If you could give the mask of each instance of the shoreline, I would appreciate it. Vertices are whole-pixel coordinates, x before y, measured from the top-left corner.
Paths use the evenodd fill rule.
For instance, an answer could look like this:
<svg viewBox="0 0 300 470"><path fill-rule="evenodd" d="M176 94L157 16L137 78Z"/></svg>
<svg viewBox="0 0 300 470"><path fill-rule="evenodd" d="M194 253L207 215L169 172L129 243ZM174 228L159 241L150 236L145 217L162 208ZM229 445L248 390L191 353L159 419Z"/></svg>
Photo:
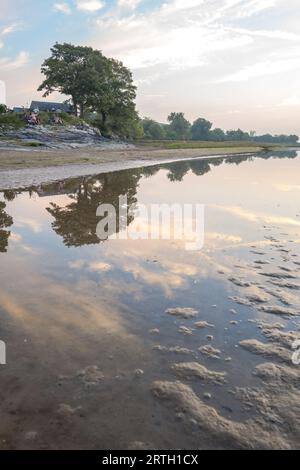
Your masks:
<svg viewBox="0 0 300 470"><path fill-rule="evenodd" d="M263 152L260 147L236 147L234 148L188 149L165 150L161 149L146 149L106 150L96 151L92 149L65 151L50 151L33 150L29 156L27 151L23 154L19 151L12 150L8 151L0 150L0 190L15 189L23 189L38 185L75 177L86 176L103 173L175 162L194 159L198 159L253 155Z"/></svg>

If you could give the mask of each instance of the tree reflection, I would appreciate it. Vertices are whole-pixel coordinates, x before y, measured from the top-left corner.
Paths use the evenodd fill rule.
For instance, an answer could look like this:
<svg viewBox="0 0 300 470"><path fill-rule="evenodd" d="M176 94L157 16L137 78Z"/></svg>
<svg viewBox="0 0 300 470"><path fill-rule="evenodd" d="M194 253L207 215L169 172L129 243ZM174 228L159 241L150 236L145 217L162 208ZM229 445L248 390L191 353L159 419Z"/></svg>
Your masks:
<svg viewBox="0 0 300 470"><path fill-rule="evenodd" d="M143 170L126 170L126 171L104 174L94 178L85 179L79 186L75 194L69 197L74 200L63 208L52 202L47 210L55 219L52 226L56 233L62 237L65 245L69 247L75 247L101 243L96 232L98 223L102 219L96 215L99 205L104 204L112 204L116 210L117 214L117 234L134 220L134 216L127 207L127 218L123 215L120 221L119 204L119 196L126 195L128 202L128 206L134 207L137 201L136 195L138 184Z"/></svg>
<svg viewBox="0 0 300 470"><path fill-rule="evenodd" d="M8 242L8 240L11 234L11 232L4 229L13 225L13 218L7 214L5 210L6 206L5 202L0 201L0 252L7 252Z"/></svg>
<svg viewBox="0 0 300 470"><path fill-rule="evenodd" d="M129 209L137 205L137 189L141 177L148 178L154 175L161 170L167 170L167 178L172 182L181 182L189 171L198 176L206 175L215 167L225 164L231 164L238 165L246 161L253 161L254 155L241 155L196 159L150 166L145 168L115 172L87 178L77 178L41 186L35 190L42 196L61 194L72 194L70 203L62 207L53 202L47 210L54 218L52 226L56 233L62 237L65 245L69 247L78 247L84 245L97 244L101 242L97 235L97 226L101 218L96 215L99 204L112 204L117 213L116 234L134 221L134 213ZM296 158L297 152L267 152L258 154L255 157L264 159L275 158ZM123 216L120 221L119 200L120 195L126 195L128 200L127 217Z"/></svg>

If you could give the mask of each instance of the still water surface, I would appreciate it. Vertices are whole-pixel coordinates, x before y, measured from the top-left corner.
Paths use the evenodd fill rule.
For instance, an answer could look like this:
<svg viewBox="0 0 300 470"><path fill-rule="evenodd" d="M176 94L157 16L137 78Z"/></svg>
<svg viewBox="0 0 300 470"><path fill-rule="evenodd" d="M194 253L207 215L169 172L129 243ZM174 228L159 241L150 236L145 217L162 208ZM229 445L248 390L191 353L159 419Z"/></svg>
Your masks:
<svg viewBox="0 0 300 470"><path fill-rule="evenodd" d="M299 367L292 363L292 343L299 337L300 195L300 154L289 152L262 156L222 158L177 163L63 181L24 191L7 191L0 194L0 338L7 346L7 366L0 366L0 449L118 449L145 448L166 449L268 447L300 447ZM205 204L205 243L202 251L186 252L184 241L109 240L101 243L96 234L97 222L96 210L100 203L117 204L119 196L126 194L130 204L177 203ZM195 315L190 318L166 312L177 307L194 309ZM134 214L127 219L130 226L134 221Z"/></svg>

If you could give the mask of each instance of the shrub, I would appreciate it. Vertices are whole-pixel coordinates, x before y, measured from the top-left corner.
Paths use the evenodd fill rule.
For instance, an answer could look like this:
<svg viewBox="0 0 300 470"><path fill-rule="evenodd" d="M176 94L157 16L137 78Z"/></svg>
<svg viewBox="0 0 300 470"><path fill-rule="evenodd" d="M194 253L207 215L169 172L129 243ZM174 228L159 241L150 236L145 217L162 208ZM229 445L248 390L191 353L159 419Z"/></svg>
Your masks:
<svg viewBox="0 0 300 470"><path fill-rule="evenodd" d="M11 127L18 128L23 127L27 124L26 123L23 116L21 114L11 113L8 113L4 114L0 114L0 127Z"/></svg>

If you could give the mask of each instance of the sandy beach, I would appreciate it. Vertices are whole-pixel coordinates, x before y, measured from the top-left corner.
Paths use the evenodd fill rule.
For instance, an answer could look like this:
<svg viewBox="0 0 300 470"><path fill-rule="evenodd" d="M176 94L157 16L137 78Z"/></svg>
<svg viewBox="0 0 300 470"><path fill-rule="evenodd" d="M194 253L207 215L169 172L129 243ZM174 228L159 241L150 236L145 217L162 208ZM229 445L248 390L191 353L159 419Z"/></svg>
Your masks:
<svg viewBox="0 0 300 470"><path fill-rule="evenodd" d="M141 148L120 150L97 150L93 149L59 150L48 151L27 149L0 150L0 190L28 188L28 187L70 178L82 176L86 176L125 169L145 167L160 164L193 159L200 159L208 157L248 155L256 154L262 149L258 147L238 147L232 148L190 149L178 149L174 150Z"/></svg>
<svg viewBox="0 0 300 470"><path fill-rule="evenodd" d="M119 150L96 150L91 148L79 149L58 150L24 149L0 149L0 171L7 170L35 168L41 168L66 165L93 164L101 164L127 162L134 161L138 162L151 160L153 161L186 159L216 155L258 153L262 148L258 146L241 147L186 149L175 149L170 150L162 149L142 148Z"/></svg>

